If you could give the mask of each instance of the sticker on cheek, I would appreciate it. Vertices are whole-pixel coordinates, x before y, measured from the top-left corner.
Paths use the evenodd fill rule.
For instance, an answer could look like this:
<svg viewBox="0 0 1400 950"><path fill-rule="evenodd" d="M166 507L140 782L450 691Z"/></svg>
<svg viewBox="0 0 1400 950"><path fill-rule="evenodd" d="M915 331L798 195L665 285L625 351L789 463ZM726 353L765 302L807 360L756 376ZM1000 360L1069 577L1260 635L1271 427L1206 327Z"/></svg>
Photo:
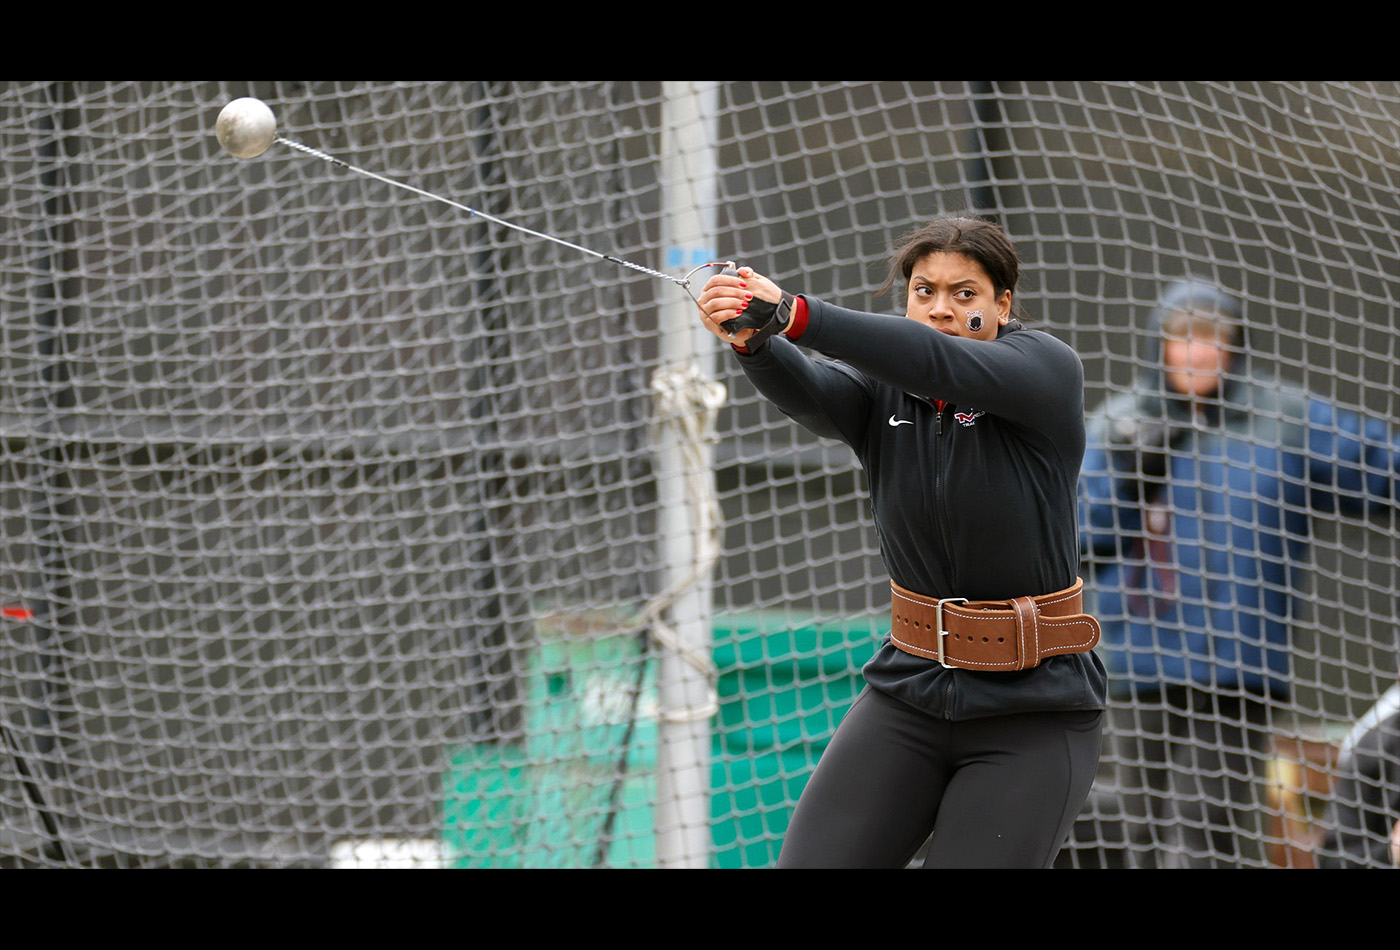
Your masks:
<svg viewBox="0 0 1400 950"><path fill-rule="evenodd" d="M982 319L983 310L979 309L978 310L968 311L965 314L967 328L973 332L977 332L981 330L983 326L983 317Z"/></svg>

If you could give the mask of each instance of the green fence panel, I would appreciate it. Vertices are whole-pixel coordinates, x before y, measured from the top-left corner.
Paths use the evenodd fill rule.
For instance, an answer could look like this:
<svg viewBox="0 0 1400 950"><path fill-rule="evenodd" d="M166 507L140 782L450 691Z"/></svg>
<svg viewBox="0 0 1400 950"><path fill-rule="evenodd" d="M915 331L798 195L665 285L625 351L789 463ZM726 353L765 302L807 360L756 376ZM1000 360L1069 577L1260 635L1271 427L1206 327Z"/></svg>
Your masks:
<svg viewBox="0 0 1400 950"><path fill-rule="evenodd" d="M656 663L644 657L639 636L542 636L527 675L530 711L523 741L512 745L476 744L450 750L444 792L444 843L453 868L654 867L653 817L656 758ZM714 652L720 708L713 722L711 814L715 868L772 867L794 805L839 720L864 684L859 671L878 645L875 622L795 625L786 615L752 613L722 616L714 624Z"/></svg>

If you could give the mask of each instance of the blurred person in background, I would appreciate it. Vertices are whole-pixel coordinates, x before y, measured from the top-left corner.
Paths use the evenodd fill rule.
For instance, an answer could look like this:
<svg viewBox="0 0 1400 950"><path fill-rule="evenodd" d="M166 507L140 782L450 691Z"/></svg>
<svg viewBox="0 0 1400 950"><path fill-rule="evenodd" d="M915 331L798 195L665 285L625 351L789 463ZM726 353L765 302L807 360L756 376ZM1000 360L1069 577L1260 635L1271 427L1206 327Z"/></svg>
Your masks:
<svg viewBox="0 0 1400 950"><path fill-rule="evenodd" d="M1081 538L1092 608L1102 625L1104 653L1110 676L1109 741L1122 803L1129 862L1139 867L1264 866L1260 817L1272 740L1271 710L1291 697L1290 621L1298 614L1312 519L1338 511L1359 515L1394 504L1400 457L1382 422L1364 419L1252 369L1240 301L1213 285L1189 279L1168 285L1151 316L1148 351L1133 387L1110 398L1091 415L1080 489Z"/></svg>

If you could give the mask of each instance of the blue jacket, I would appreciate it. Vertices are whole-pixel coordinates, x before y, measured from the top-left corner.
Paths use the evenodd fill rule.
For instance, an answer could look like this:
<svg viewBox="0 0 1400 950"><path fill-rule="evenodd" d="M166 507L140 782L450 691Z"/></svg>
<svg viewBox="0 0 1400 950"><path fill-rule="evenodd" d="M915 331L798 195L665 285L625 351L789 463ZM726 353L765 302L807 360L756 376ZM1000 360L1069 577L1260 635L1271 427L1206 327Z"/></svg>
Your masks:
<svg viewBox="0 0 1400 950"><path fill-rule="evenodd" d="M1109 398L1090 418L1080 488L1081 553L1087 558L1086 579L1103 633L1102 647L1113 695L1147 694L1175 684L1287 697L1291 685L1290 624L1304 595L1312 517L1337 512L1358 516L1394 502L1400 454L1381 422L1365 419L1265 376L1249 375L1236 304L1222 296L1215 314L1239 344L1229 373L1215 397L1194 404L1168 390L1160 368L1160 328L1169 306L1154 314L1151 362L1132 390ZM1183 286L1205 293L1199 285L1177 285L1168 293L1179 306Z"/></svg>

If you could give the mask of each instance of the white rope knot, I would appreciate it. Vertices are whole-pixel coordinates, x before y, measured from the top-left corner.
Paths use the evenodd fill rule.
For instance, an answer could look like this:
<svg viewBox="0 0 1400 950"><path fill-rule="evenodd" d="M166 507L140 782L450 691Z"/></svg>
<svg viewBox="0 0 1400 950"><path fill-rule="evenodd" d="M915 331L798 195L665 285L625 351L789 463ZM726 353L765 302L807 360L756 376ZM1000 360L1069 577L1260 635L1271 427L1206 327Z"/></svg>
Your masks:
<svg viewBox="0 0 1400 950"><path fill-rule="evenodd" d="M720 556L722 519L718 498L702 446L717 441L716 424L718 413L728 398L724 385L702 376L697 367L659 369L652 375L651 388L656 397L656 426L675 426L682 455L687 502L692 508L697 550L689 573L650 600L643 609L642 620L657 643L670 650L705 677L707 684L707 701L687 709L661 711L660 718L673 722L707 720L719 710L716 686L717 671L709 650L699 650L683 642L677 631L666 622L665 615L669 608L709 576Z"/></svg>
<svg viewBox="0 0 1400 950"><path fill-rule="evenodd" d="M715 440L715 423L718 411L726 402L727 392L723 385L702 376L695 366L684 369L660 368L653 374L651 388L658 398L658 424L677 424L685 437L682 441L683 446Z"/></svg>

